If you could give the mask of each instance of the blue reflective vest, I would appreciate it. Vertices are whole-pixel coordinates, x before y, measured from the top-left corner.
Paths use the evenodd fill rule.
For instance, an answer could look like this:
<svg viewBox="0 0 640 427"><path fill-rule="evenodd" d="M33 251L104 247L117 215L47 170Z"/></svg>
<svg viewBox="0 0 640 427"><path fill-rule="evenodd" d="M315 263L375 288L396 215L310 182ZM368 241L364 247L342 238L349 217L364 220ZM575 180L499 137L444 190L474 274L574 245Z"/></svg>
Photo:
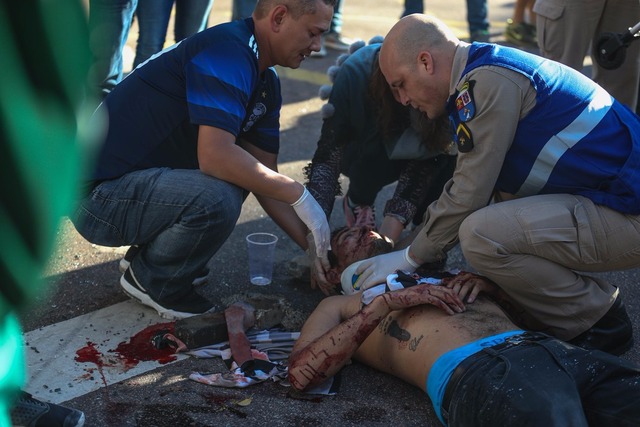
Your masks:
<svg viewBox="0 0 640 427"><path fill-rule="evenodd" d="M603 89L587 77L561 64L516 49L486 44L473 44L470 50L467 64L462 74L463 78L473 69L487 65L504 67L527 77L536 91L536 105L519 123L512 145L506 155L496 186L497 190L520 196L529 196L539 194L564 193L580 195L591 199L594 203L606 206L626 214L640 214L640 118L627 107L616 101ZM457 125L460 121L455 104L456 94L447 102L450 119Z"/></svg>

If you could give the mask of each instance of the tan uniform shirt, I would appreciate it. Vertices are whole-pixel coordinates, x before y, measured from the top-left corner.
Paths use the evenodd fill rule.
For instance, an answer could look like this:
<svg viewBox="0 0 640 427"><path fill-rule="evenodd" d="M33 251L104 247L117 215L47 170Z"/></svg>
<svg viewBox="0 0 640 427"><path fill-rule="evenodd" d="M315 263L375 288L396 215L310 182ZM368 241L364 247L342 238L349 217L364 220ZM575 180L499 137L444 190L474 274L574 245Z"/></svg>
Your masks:
<svg viewBox="0 0 640 427"><path fill-rule="evenodd" d="M462 72L466 66L470 45L462 42L456 51L453 63L449 94L454 95L467 80L475 80L472 92L475 107L475 116L467 122L473 143L473 149L466 153L459 153L455 172L452 178L445 186L439 199L429 206L419 232L411 245L411 253L422 262L430 262L442 260L446 253L458 242L458 230L463 220L470 214L488 204L501 169L504 158L511 145L519 122L535 105L536 93L528 78L521 74L499 66L481 66L471 71L461 79Z"/></svg>

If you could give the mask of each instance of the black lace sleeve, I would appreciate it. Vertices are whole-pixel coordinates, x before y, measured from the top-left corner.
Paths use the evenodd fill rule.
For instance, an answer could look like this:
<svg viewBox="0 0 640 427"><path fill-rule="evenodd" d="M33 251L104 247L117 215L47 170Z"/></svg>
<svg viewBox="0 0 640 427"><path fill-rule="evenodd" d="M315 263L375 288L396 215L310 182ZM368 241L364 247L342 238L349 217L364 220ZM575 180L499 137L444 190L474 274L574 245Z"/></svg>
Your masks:
<svg viewBox="0 0 640 427"><path fill-rule="evenodd" d="M411 221L420 207L430 203L438 198L446 181L452 176L456 157L444 154L429 159L409 161L400 174L394 196L385 204L384 216L391 215L397 217L405 226Z"/></svg>
<svg viewBox="0 0 640 427"><path fill-rule="evenodd" d="M340 177L340 163L343 155L344 145L337 142L333 125L333 117L324 119L320 138L318 142L317 148L311 162L304 168L304 172L306 180L305 184L308 190L321 206L329 219L335 201L335 197L341 195Z"/></svg>

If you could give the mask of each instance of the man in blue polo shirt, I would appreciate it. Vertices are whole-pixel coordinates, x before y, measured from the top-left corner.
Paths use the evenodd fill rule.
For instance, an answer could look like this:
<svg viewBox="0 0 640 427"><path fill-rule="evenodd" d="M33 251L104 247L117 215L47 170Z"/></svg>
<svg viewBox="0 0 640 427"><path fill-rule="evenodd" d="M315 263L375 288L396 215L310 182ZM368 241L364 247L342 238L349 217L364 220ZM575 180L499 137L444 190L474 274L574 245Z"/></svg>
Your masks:
<svg viewBox="0 0 640 427"><path fill-rule="evenodd" d="M99 152L95 169L88 181L87 191L73 217L73 222L80 234L93 243L108 246L132 245L120 283L125 292L138 301L153 308L165 318L181 318L207 311L214 305L193 290L192 281L206 272L206 264L230 235L239 216L242 204L249 192L254 193L266 212L304 249L311 240L319 271L328 267L329 227L323 211L303 185L277 172L277 157L279 145L280 84L273 65L295 68L313 51L319 50L321 35L328 30L335 0L260 0L251 18L209 28L155 55L138 67L109 94L96 112L96 119L106 118L108 123L105 141Z"/></svg>

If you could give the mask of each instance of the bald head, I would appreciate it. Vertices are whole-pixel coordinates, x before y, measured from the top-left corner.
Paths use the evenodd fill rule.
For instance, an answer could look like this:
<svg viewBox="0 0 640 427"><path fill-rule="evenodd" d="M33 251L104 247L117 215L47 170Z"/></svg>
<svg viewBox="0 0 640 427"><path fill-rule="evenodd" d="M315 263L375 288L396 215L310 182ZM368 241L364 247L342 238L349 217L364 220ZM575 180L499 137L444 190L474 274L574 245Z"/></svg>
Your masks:
<svg viewBox="0 0 640 427"><path fill-rule="evenodd" d="M379 67L387 82L396 92L396 99L404 105L410 105L432 119L437 118L444 114L449 92L453 62L457 48L461 42L443 22L431 16L415 13L404 18L394 25L384 40L379 57Z"/></svg>
<svg viewBox="0 0 640 427"><path fill-rule="evenodd" d="M412 64L421 51L429 51L433 54L452 54L460 41L446 25L441 21L433 16L421 14L412 14L401 19L393 26L384 40L380 55L383 57L388 56L392 52L394 53L395 61L402 65Z"/></svg>

